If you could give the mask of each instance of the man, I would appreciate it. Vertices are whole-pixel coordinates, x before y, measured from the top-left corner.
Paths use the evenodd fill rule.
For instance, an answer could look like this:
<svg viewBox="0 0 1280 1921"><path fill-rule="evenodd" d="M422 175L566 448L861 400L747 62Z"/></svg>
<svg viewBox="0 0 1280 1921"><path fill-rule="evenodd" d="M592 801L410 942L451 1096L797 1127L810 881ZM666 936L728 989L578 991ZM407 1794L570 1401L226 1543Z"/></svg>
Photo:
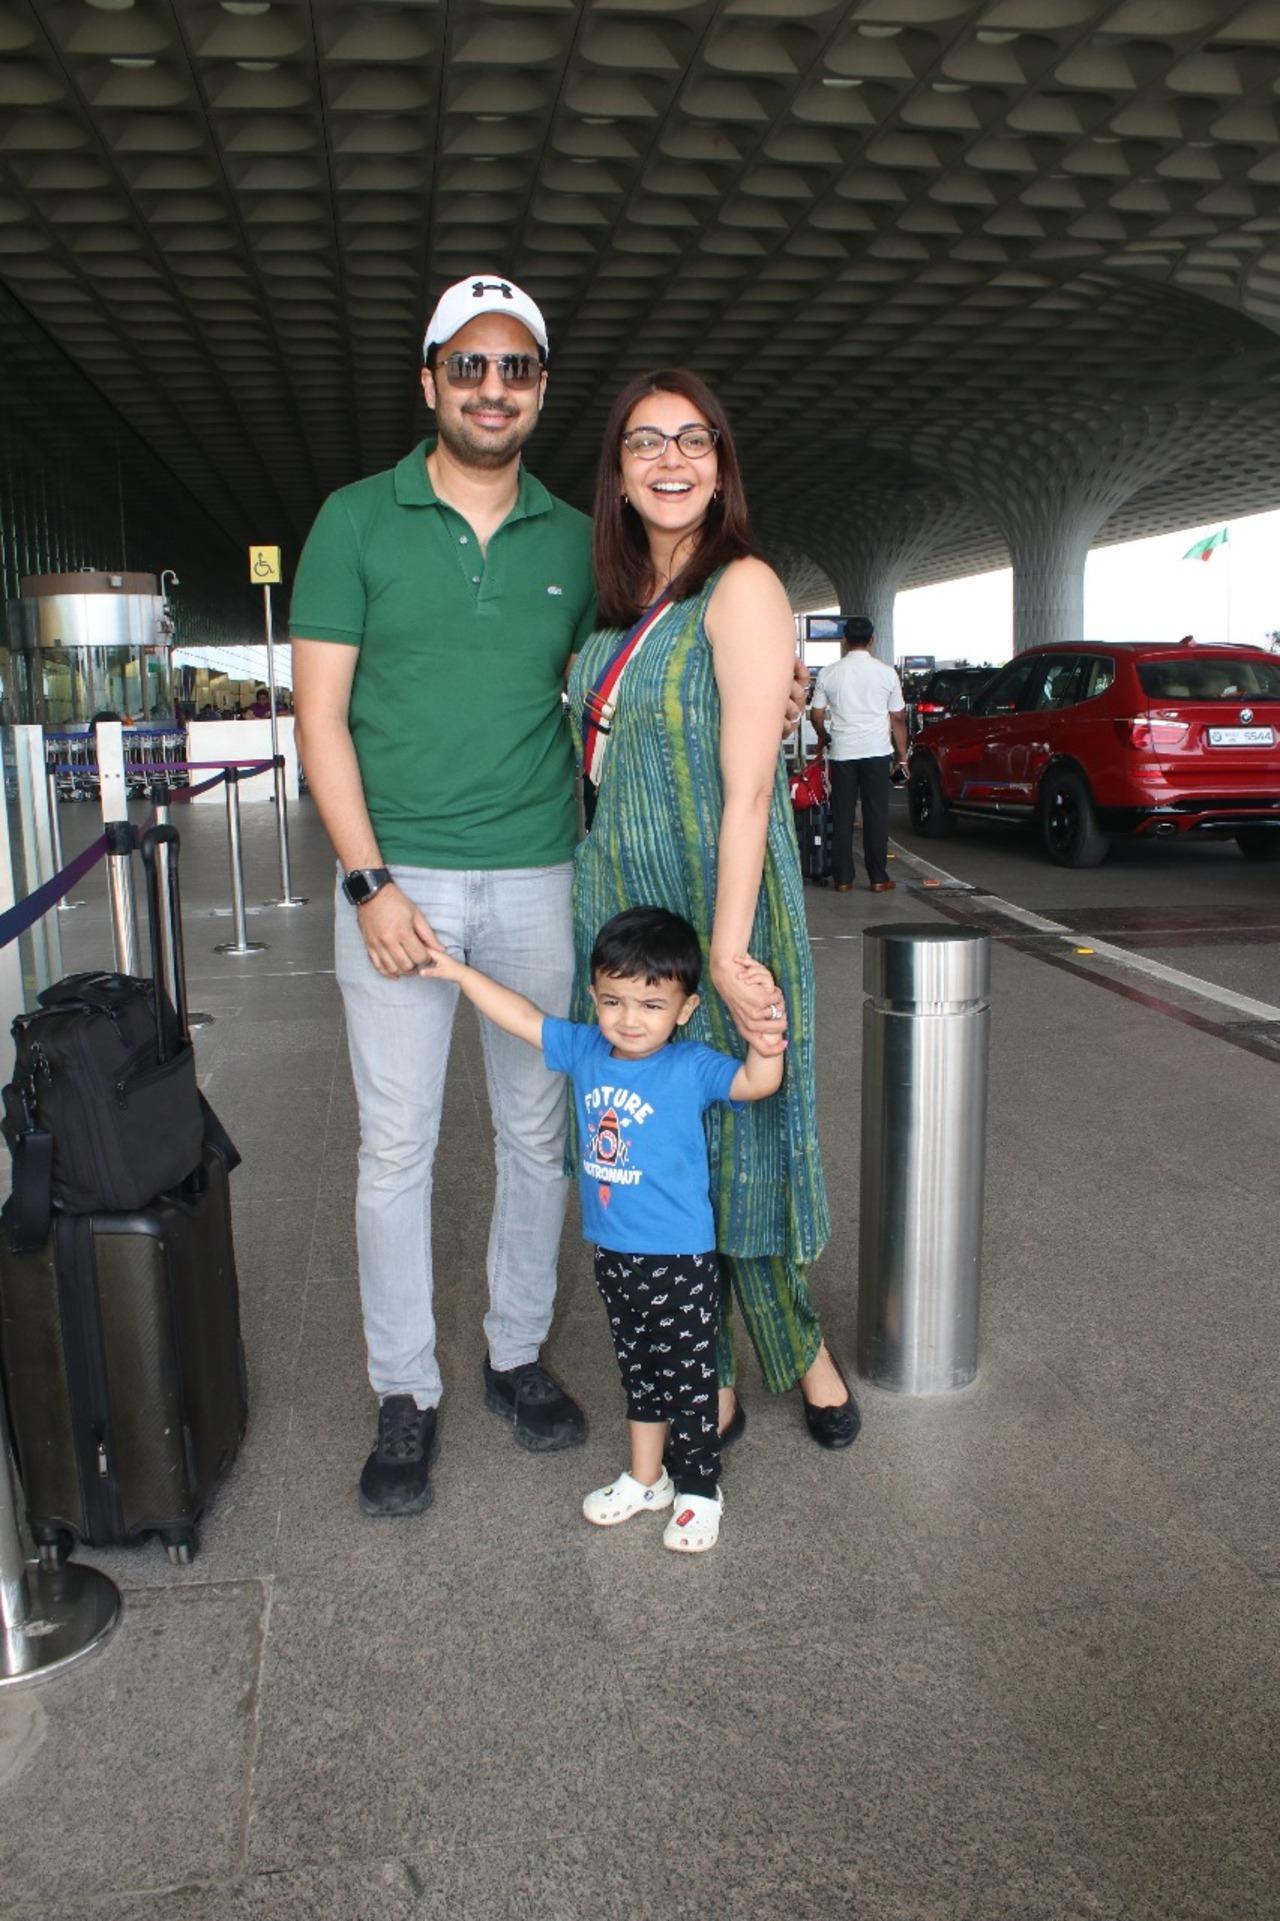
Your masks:
<svg viewBox="0 0 1280 1921"><path fill-rule="evenodd" d="M888 809L891 772L895 763L905 768L908 748L904 698L896 671L871 656L874 626L866 617L856 616L846 619L841 660L820 670L810 716L822 748L828 751L832 812L834 886L837 891L851 891L854 879L853 831L856 809L860 798L863 812L863 849L871 892L891 891L896 885L888 876Z"/></svg>
<svg viewBox="0 0 1280 1921"><path fill-rule="evenodd" d="M426 1509L442 1383L435 1356L430 1197L456 988L420 977L432 939L556 1015L567 1016L573 965L570 896L575 820L571 747L560 701L566 664L593 624L589 520L551 496L520 462L546 391L547 329L537 305L511 281L478 275L444 292L425 331L422 388L438 430L394 468L337 491L322 507L299 564L291 611L297 739L309 785L344 872L337 902L336 957L360 1116L357 1239L370 1380L380 1399L377 1441L360 1478L361 1507L378 1516ZM480 1022L496 1141L497 1187L489 1241L484 1396L529 1450L556 1450L584 1440L584 1414L538 1358L551 1321L567 1183L563 1174L564 1080L545 1069L540 1052ZM466 751L456 694L459 670L482 676L487 690L482 761Z"/></svg>

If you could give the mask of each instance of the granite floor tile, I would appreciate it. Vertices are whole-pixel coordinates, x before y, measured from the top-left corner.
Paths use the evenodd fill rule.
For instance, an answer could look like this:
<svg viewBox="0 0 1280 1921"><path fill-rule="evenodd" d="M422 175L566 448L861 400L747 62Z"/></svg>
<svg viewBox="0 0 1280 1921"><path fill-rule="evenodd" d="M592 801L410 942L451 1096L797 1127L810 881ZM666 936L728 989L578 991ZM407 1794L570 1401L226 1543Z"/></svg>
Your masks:
<svg viewBox="0 0 1280 1921"><path fill-rule="evenodd" d="M340 1027L335 1013L306 1016L283 1008L277 1016L248 1023L238 1018L220 1020L200 1035L198 1049L202 1067L207 1063L229 1079L266 1080L272 1087L331 1088Z"/></svg>
<svg viewBox="0 0 1280 1921"><path fill-rule="evenodd" d="M670 1802L675 1845L667 1856L671 1896L680 1899L679 1870L699 1831L733 1835L737 1819L767 1816L787 1845L791 1874L813 1896L827 1889L830 1913L935 1912L974 1921L1059 1921L1063 1915L1118 1918L1127 1912L1121 1896L1084 1846L1072 1808L1053 1776L987 1696L964 1637L938 1624L883 1617L852 1623L845 1647L813 1654L801 1639L690 1624L682 1636L630 1642L617 1674L635 1731L636 1766L652 1768ZM662 1911L694 1914L694 1901Z"/></svg>
<svg viewBox="0 0 1280 1921"><path fill-rule="evenodd" d="M1267 1921L1275 1914L1280 1861L1280 1596L1230 1562L1215 1579L1174 1595L1135 1597L1094 1610L1073 1610L1006 1623L999 1637L973 1634L970 1653L984 1687L1070 1796L1079 1826L1142 1921L1213 1914L1224 1921Z"/></svg>
<svg viewBox="0 0 1280 1921"><path fill-rule="evenodd" d="M483 1828L499 1854L512 1827L527 1834L533 1818L546 1831L595 1821L628 1753L626 1718L616 1687L604 1685L610 1662L575 1551L555 1549L538 1554L522 1547L475 1563L423 1554L411 1579L397 1568L346 1570L343 1582L277 1579L262 1694L249 1865L256 1871L323 1859L383 1858L389 1853L424 1857L457 1845L458 1832Z"/></svg>
<svg viewBox="0 0 1280 1921"><path fill-rule="evenodd" d="M83 1901L73 1912L61 1903L54 1905L21 1903L0 1908L4 1921L446 1921L454 1915L465 1921L466 1908L450 1905L454 1891L442 1892L434 1886L427 1872L407 1862L373 1860L350 1865L305 1866L294 1871L253 1874L230 1882L162 1886Z"/></svg>
<svg viewBox="0 0 1280 1921"><path fill-rule="evenodd" d="M262 1024L270 1027L296 1016L310 1020L339 1020L341 1004L330 957L327 967L266 965L271 957L266 955L252 977L242 970L234 973L232 959L203 954L187 939L188 1005L214 1015L214 1025L195 1036L198 1050L214 1041L224 1025L250 1030Z"/></svg>
<svg viewBox="0 0 1280 1921"><path fill-rule="evenodd" d="M355 1218L354 1180L350 1186L331 1183L326 1172L322 1177L314 1208L308 1260L309 1277L319 1281L337 1280L355 1282L358 1270ZM330 1164L326 1155L325 1168Z"/></svg>
<svg viewBox="0 0 1280 1921"><path fill-rule="evenodd" d="M0 1696L0 1900L59 1902L68 1918L76 1911L67 1902L123 1886L165 1885L190 1879L228 1878L238 1870L266 1594L257 1581L128 1594L122 1620L106 1646L83 1664L47 1682Z"/></svg>
<svg viewBox="0 0 1280 1921"><path fill-rule="evenodd" d="M915 1541L927 1576L952 1614L1000 1616L1191 1585L1218 1568L1223 1545L1177 1502L1142 1459L1088 1419L1077 1398L1027 1355L1006 1355L985 1365L977 1383L963 1393L922 1400L867 1390L864 1400L884 1472L896 1478L895 1501L900 1525Z"/></svg>

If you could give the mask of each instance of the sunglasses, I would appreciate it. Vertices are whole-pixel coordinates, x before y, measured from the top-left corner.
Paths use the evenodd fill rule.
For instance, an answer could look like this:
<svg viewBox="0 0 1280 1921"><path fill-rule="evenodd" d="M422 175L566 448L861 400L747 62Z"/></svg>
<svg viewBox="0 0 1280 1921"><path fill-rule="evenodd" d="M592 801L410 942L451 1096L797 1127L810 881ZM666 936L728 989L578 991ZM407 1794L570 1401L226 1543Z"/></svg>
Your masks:
<svg viewBox="0 0 1280 1921"><path fill-rule="evenodd" d="M461 388L477 388L484 382L491 364L496 365L503 386L518 389L528 389L536 385L541 376L543 366L535 355L520 353L507 353L494 356L478 352L456 352L447 356L441 364L450 385Z"/></svg>
<svg viewBox="0 0 1280 1921"><path fill-rule="evenodd" d="M689 425L672 434L666 434L653 427L640 426L622 435L622 444L634 457L644 460L654 460L663 454L668 443L674 441L681 453L692 459L701 459L713 450L719 438L719 430L706 425Z"/></svg>

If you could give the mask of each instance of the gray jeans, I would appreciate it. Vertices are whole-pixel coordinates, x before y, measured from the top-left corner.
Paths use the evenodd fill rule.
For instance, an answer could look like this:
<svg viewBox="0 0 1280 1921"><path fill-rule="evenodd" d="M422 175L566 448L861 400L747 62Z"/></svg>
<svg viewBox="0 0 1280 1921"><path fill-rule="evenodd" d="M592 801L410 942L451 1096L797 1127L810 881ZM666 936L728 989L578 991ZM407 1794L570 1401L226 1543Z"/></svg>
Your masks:
<svg viewBox="0 0 1280 1921"><path fill-rule="evenodd" d="M380 1397L411 1393L421 1408L438 1404L443 1389L436 1358L431 1241L431 1188L457 987L418 976L389 980L373 969L353 909L338 892L335 969L344 1001L361 1130L356 1211L360 1284L371 1385ZM563 1171L566 1098L564 1077L549 1073L538 1050L480 1019L483 1054L496 1142L496 1195L487 1256L490 1307L484 1323L492 1366L506 1370L536 1358L552 1320L558 1248L569 1187ZM556 1017L568 1013L573 967L570 864L533 869L458 871L392 867L397 884L423 911L444 946Z"/></svg>

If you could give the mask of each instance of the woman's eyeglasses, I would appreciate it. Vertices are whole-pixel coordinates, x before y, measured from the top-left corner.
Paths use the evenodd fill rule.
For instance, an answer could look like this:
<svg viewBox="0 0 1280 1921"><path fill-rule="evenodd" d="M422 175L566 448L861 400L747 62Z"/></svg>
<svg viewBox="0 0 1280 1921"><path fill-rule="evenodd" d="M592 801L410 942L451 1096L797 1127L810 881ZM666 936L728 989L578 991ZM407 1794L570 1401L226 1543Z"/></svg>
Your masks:
<svg viewBox="0 0 1280 1921"><path fill-rule="evenodd" d="M476 388L484 382L491 364L495 364L504 386L516 389L528 389L537 384L542 372L541 364L534 355L511 353L494 356L477 352L466 353L456 352L447 356L441 364L451 387Z"/></svg>
<svg viewBox="0 0 1280 1921"><path fill-rule="evenodd" d="M691 459L700 459L712 452L719 438L719 430L706 425L688 425L673 434L666 434L656 428L644 426L635 428L622 435L622 444L633 456L642 460L655 460L664 453L668 443L674 441L681 452Z"/></svg>

